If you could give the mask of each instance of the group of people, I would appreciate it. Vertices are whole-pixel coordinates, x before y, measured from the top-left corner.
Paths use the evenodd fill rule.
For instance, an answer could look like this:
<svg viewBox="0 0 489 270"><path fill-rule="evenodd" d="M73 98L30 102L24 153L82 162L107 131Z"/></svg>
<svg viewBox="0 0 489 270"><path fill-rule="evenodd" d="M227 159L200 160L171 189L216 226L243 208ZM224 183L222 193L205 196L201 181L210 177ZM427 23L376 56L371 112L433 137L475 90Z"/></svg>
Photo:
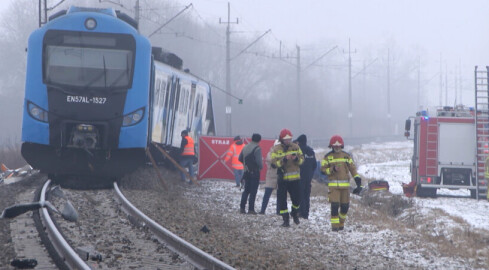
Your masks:
<svg viewBox="0 0 489 270"><path fill-rule="evenodd" d="M277 189L277 203L276 214L281 215L283 220L282 227L290 227L290 216L296 224L300 224L300 218L309 219L311 183L314 172L317 166L315 152L307 143L307 137L303 134L293 141L293 137L291 131L287 129L282 129L279 135L279 139L275 141L267 155L266 161L268 169L266 175L265 190L261 207L259 214L265 214L269 199L274 189ZM330 221L332 230L337 231L343 230L349 208L350 196L350 175L354 178L356 186L352 193L359 194L362 189L361 180L351 155L343 151L344 143L341 136L335 135L330 138L329 146L332 150L322 158L320 171L328 176L328 198L331 208L331 217ZM240 207L240 213L257 214L255 207L256 194L259 186L260 172L263 168L262 150L259 144L261 140L261 135L257 133L252 135L251 142L245 145L240 136L235 137L225 156L224 162L231 161L237 188L244 180L244 189L241 196ZM193 141L186 131L182 131L182 136L180 165L188 167L191 178L194 174L191 159L195 154ZM287 204L287 194L289 194L292 205L290 213ZM248 202L248 212L245 211ZM182 179L186 178L182 172Z"/></svg>
<svg viewBox="0 0 489 270"><path fill-rule="evenodd" d="M265 214L269 199L274 189L277 189L277 203L276 214L281 215L283 220L282 227L290 227L290 216L296 224L300 224L300 218L309 219L311 183L314 172L317 166L315 151L307 145L307 137L303 134L293 141L292 133L287 129L282 129L279 135L279 139L275 141L265 160L268 168L266 176L265 189L260 214ZM349 206L350 196L349 192L350 186L350 174L352 175L357 186L352 193L359 194L362 188L361 181L352 158L349 154L343 151L344 145L343 139L336 135L331 138L329 146L332 150L325 155L321 163L321 172L328 175L328 198L331 204L331 226L333 231L343 230ZM262 152L259 143L262 137L258 134L253 134L251 143L244 146L241 138L237 136L226 154L225 163L232 159L232 165L235 175L236 185L239 186L239 179L243 179L245 183L240 202L240 213L246 213L246 203L248 202L248 214L257 214L255 210L255 202L259 183L260 171L263 167ZM290 213L287 204L287 193L290 197L292 205Z"/></svg>

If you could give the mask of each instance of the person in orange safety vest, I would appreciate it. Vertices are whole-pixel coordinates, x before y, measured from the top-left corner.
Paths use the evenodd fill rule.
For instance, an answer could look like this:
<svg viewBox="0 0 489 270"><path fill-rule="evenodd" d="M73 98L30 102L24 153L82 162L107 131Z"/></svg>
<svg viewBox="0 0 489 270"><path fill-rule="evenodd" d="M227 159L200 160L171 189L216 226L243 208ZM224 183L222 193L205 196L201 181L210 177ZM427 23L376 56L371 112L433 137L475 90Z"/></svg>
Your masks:
<svg viewBox="0 0 489 270"><path fill-rule="evenodd" d="M359 194L362 189L361 180L357 172L356 167L350 154L343 151L344 145L343 139L338 134L331 137L329 146L333 150L325 155L321 163L321 171L327 175L329 180L328 187L328 199L331 204L331 223L332 231L336 231L343 230L346 219L350 201L350 173L353 177L357 186L352 193Z"/></svg>
<svg viewBox="0 0 489 270"><path fill-rule="evenodd" d="M194 171L193 164L195 156L195 147L194 140L188 135L188 131L184 129L181 133L181 137L182 137L180 150L181 152L179 163L183 168L188 168L190 176L193 180L194 176ZM182 172L180 172L182 180L183 181L188 183L192 183L190 178L187 182L186 177L186 175Z"/></svg>
<svg viewBox="0 0 489 270"><path fill-rule="evenodd" d="M231 163L235 177L236 187L240 187L240 182L243 175L243 163L240 162L238 158L244 146L244 144L240 136L236 136L235 138L234 136L234 143L230 145L230 146L226 154L224 161L226 164L231 158Z"/></svg>

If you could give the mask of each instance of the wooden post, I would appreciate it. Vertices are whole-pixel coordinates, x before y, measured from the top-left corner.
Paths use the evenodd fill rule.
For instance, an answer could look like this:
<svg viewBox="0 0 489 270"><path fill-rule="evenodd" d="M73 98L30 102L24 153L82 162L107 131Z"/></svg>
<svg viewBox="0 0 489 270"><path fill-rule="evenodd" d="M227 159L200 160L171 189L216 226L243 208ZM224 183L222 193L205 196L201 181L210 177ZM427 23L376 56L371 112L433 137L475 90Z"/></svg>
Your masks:
<svg viewBox="0 0 489 270"><path fill-rule="evenodd" d="M158 145L156 143L152 142L153 145L167 158L181 171L190 179L193 183L198 185L198 182L194 178L190 176L187 170L179 165L167 152Z"/></svg>
<svg viewBox="0 0 489 270"><path fill-rule="evenodd" d="M154 168L155 169L159 179L166 191L167 189L168 191L166 183L163 178L157 165L149 150L147 147L146 152L147 155L151 161Z"/></svg>

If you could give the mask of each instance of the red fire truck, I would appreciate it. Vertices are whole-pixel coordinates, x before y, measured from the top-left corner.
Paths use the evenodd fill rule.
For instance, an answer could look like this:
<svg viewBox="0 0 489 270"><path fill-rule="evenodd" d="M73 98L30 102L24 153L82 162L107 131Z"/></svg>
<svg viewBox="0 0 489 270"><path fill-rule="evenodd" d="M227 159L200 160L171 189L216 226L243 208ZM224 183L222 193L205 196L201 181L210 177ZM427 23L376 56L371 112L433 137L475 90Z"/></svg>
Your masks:
<svg viewBox="0 0 489 270"><path fill-rule="evenodd" d="M468 189L473 198L477 198L486 192L487 186L484 176L484 162L488 152L487 135L488 121L477 120L475 109L460 105L455 107L445 107L431 111L423 111L417 112L415 117L411 117L406 121L405 136L414 141L413 155L411 165L411 181L410 186L415 187L415 194L420 197L435 197L437 190L441 188L456 189ZM411 134L411 127L414 128Z"/></svg>

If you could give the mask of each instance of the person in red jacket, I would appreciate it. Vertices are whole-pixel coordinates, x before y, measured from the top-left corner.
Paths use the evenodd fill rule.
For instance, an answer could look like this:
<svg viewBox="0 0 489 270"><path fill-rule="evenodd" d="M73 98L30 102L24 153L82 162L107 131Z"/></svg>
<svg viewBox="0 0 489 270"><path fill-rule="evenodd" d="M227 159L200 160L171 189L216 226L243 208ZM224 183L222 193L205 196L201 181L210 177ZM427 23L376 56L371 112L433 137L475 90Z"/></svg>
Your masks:
<svg viewBox="0 0 489 270"><path fill-rule="evenodd" d="M235 138L234 136L234 143L230 145L230 146L226 154L224 161L226 164L231 158L231 165L233 169L234 175L235 177L236 187L240 187L240 182L243 175L243 165L244 164L239 161L239 155L241 152L244 146L244 144L240 136L236 136Z"/></svg>

